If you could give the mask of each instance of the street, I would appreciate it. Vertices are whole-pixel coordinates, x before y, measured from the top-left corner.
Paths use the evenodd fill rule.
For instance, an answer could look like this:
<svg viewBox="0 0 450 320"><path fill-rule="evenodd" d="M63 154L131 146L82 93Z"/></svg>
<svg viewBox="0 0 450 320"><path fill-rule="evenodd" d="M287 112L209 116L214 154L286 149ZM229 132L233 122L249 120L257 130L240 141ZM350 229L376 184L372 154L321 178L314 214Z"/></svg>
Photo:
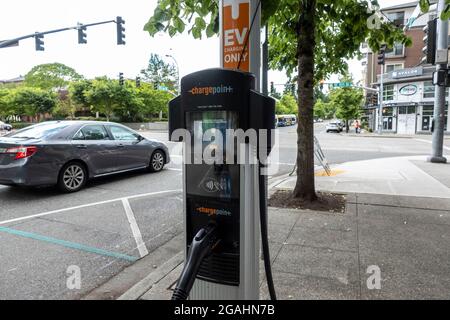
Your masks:
<svg viewBox="0 0 450 320"><path fill-rule="evenodd" d="M148 138L154 138L166 143L171 151L172 163L159 173L136 172L98 179L90 182L84 190L74 194L61 194L54 188L25 189L0 186L0 251L0 299L77 299L85 295L131 264L154 250L182 232L182 179L180 151L176 143L168 142L167 132L149 132L143 134ZM427 155L431 149L431 136L414 136L410 138L366 137L325 132L325 123L317 123L315 127L316 135L330 164L336 164L360 160L416 155ZM296 127L279 128L278 151L280 156L274 156L273 160L276 168L269 180L269 184L280 176L292 171L296 155ZM81 273L81 288L71 288L69 281L74 269ZM450 141L446 139L446 151L450 150Z"/></svg>

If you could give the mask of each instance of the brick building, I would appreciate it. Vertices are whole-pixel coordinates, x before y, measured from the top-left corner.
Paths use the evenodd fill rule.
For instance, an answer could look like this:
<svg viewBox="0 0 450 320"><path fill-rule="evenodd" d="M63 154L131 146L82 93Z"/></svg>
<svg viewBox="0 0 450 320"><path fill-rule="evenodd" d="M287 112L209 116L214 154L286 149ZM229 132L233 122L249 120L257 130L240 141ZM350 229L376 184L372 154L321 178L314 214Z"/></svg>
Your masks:
<svg viewBox="0 0 450 320"><path fill-rule="evenodd" d="M374 53L364 46L366 56L362 63L363 67L363 78L366 86L375 88L379 86L381 72L384 79L383 109L382 130L386 132L403 134L430 133L434 107L434 87L432 83L432 74L436 67L422 63L425 32L422 30L428 21L436 17L435 6L432 6L429 13L420 16L405 30L405 34L411 38L413 43L411 47L406 47L401 44L397 44L392 48L387 48L384 66L378 65L377 60L378 53ZM417 9L418 1L381 9L382 14L400 28L404 28ZM376 130L378 126L378 112L379 108L378 101L369 93L366 100L364 120L372 130ZM445 133L450 133L450 118L446 117ZM447 116L448 110L448 104L445 111Z"/></svg>

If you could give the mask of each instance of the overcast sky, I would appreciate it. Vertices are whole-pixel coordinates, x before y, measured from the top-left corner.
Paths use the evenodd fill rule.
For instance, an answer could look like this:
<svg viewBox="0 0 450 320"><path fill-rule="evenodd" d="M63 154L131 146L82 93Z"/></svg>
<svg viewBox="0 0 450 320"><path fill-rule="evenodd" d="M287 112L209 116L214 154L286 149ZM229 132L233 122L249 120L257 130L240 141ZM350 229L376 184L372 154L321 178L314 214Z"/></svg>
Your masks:
<svg viewBox="0 0 450 320"><path fill-rule="evenodd" d="M35 51L34 39L22 40L19 47L0 49L0 79L7 79L26 74L33 66L44 63L60 62L72 67L88 78L105 75L116 79L119 72L123 72L126 78L134 78L147 64L150 53L156 53L161 55L172 54L178 62L181 76L198 70L219 66L219 37L214 37L209 39L195 40L187 33L170 38L167 34L160 34L152 38L142 28L152 14L157 0L134 0L130 1L120 0L15 0L11 1L2 1L0 12L0 41L40 31L44 31L64 27L75 26L77 22L88 23L115 19L116 16L122 16L125 21L126 46L116 46L116 24L109 24L87 28L87 44L78 45L76 30L47 35L44 39L45 52ZM277 72L270 72L269 80L280 84L285 81L284 74ZM360 78L361 62L351 61L350 66L356 80ZM381 6L393 5L407 2L411 0L379 0ZM173 60L166 58L168 62Z"/></svg>

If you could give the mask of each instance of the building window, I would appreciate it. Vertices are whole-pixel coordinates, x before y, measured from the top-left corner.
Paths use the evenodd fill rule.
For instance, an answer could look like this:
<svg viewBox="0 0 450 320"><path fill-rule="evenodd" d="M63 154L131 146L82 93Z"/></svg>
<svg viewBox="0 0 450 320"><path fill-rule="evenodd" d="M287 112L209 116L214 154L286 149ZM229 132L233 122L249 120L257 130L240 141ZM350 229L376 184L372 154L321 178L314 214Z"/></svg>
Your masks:
<svg viewBox="0 0 450 320"><path fill-rule="evenodd" d="M399 109L398 113L401 114L414 114L416 111L416 107L414 106L400 106Z"/></svg>
<svg viewBox="0 0 450 320"><path fill-rule="evenodd" d="M403 69L403 64L388 64L390 65L386 65L386 73L388 73L396 70Z"/></svg>
<svg viewBox="0 0 450 320"><path fill-rule="evenodd" d="M422 115L425 116L433 116L434 110L434 106L423 106L422 111Z"/></svg>
<svg viewBox="0 0 450 320"><path fill-rule="evenodd" d="M384 85L383 90L383 100L386 101L394 100L394 85Z"/></svg>
<svg viewBox="0 0 450 320"><path fill-rule="evenodd" d="M432 81L425 81L424 84L423 94L423 98L434 98L435 96L435 87L432 83ZM449 93L449 89L447 86L446 91L446 97L448 97Z"/></svg>
<svg viewBox="0 0 450 320"><path fill-rule="evenodd" d="M387 48L385 52L386 57L399 56L403 56L404 48L403 44L401 43L395 43L393 48Z"/></svg>
<svg viewBox="0 0 450 320"><path fill-rule="evenodd" d="M405 20L405 13L404 11L401 11L397 12L391 12L386 14L386 16L390 22L391 22L398 27L400 27L404 26Z"/></svg>

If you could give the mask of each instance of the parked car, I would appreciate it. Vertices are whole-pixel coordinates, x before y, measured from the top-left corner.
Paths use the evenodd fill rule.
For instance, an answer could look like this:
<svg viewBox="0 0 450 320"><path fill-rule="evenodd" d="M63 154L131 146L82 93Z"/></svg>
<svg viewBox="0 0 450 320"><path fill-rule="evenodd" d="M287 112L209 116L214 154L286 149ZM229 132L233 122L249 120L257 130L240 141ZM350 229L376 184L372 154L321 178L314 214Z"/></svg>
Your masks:
<svg viewBox="0 0 450 320"><path fill-rule="evenodd" d="M12 126L9 124L3 123L5 122L0 121L0 130L12 131L10 130L12 130Z"/></svg>
<svg viewBox="0 0 450 320"><path fill-rule="evenodd" d="M56 185L64 192L76 192L83 188L87 181L92 178L141 169L146 169L152 172L161 171L170 160L168 148L162 142L147 139L136 132L120 124L109 122L81 121L51 121L31 126L10 134L0 137L0 184L6 185L29 186Z"/></svg>
<svg viewBox="0 0 450 320"><path fill-rule="evenodd" d="M326 126L326 132L335 132L340 133L342 130L338 123L336 122L329 122Z"/></svg>

